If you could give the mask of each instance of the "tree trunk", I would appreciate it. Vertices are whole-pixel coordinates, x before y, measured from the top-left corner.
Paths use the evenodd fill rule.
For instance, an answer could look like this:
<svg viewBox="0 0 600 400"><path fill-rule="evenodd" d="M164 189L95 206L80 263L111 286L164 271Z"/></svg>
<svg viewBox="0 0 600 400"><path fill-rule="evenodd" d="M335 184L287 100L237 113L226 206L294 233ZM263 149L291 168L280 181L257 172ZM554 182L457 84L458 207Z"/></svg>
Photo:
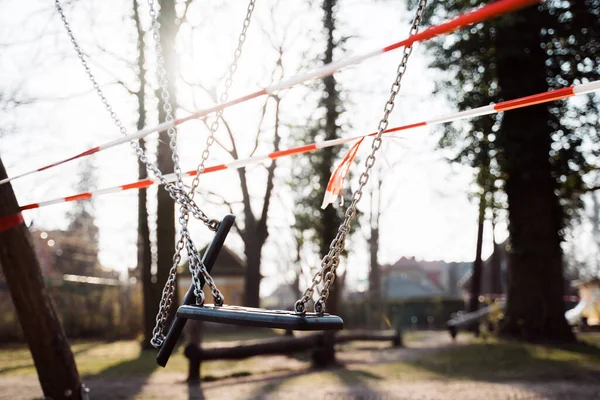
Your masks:
<svg viewBox="0 0 600 400"><path fill-rule="evenodd" d="M338 137L338 119L340 112L339 108L340 102L339 93L336 87L336 78L332 75L322 79L325 87L324 92L327 96L322 100L326 110L325 119L325 140L330 140ZM334 9L338 0L324 0L322 7L325 15L323 20L326 33L326 49L322 63L327 64L333 62L333 53L337 45L334 36L336 25ZM334 207L327 207L323 212L322 217L320 255L328 254L330 244L336 236L340 219ZM323 162L317 172L321 187L326 188L333 169L335 156L333 148L329 147L322 150L323 154ZM321 366L335 363L335 354L333 332L327 332L322 345L323 349L320 359L315 363ZM327 306L327 311L334 314L338 312L338 305L341 292L340 281L331 286Z"/></svg>
<svg viewBox="0 0 600 400"><path fill-rule="evenodd" d="M251 307L260 307L260 284L262 279L261 270L262 249L269 235L268 224L268 216L274 185L275 170L277 165L276 160L272 160L270 165L267 169L267 180L263 200L262 210L258 219L253 214L245 169L239 171L240 182L243 195L245 222L244 230L242 234L242 238L244 242L246 259L247 263L246 265L244 299L244 305ZM281 99L277 96L273 96L275 103L275 117L273 147L273 151L279 151L281 138L279 133L280 121L280 105Z"/></svg>
<svg viewBox="0 0 600 400"><path fill-rule="evenodd" d="M162 290L168 278L169 272L172 266L176 232L175 227L175 203L166 190L159 188L157 198L157 269L154 296L154 304L159 303ZM175 38L177 30L175 24L175 0L163 0L161 4L159 21L160 25L161 44L165 61L165 67L167 72L170 100L174 114L176 107L175 94L176 64ZM159 136L157 160L158 167L164 174L174 170L174 164L172 158L172 152L169 145L170 140L166 131L162 131ZM159 121L164 121L166 116L163 106L164 102L160 98L159 105ZM176 289L173 301L178 304L178 293ZM177 307L171 307L172 317L176 311Z"/></svg>
<svg viewBox="0 0 600 400"><path fill-rule="evenodd" d="M369 297L370 309L372 313L370 324L375 327L381 322L381 285L380 266L378 261L379 239L379 221L381 213L380 207L381 190L382 182L380 178L377 183L377 188L371 191L371 203L370 226L370 236L368 241L370 257L369 282ZM375 190L377 190L377 200L375 200Z"/></svg>
<svg viewBox="0 0 600 400"><path fill-rule="evenodd" d="M562 252L560 246L561 238L559 233L563 227L561 210L556 193L558 185L552 174L549 157L552 129L548 123L550 116L547 106L539 105L505 113L498 137L501 167L507 178L505 185L508 201L510 239L508 289L505 324L502 328L503 335L525 341L573 341L574 337L564 317ZM529 8L505 19L498 27L498 82L503 99L511 99L547 90L544 52L540 45L540 34L543 15L535 8Z"/></svg>
<svg viewBox="0 0 600 400"><path fill-rule="evenodd" d="M481 293L482 269L482 254L483 236L485 217L486 206L485 191L483 191L480 197L477 240L475 260L473 264L473 273L471 279L469 305L469 312L474 312L478 310L479 306L479 297Z"/></svg>
<svg viewBox="0 0 600 400"><path fill-rule="evenodd" d="M35 364L42 390L45 396L56 400L69 399L81 399L83 387L74 359L54 304L44 283L39 263L35 254L29 231L23 222L19 207L11 184L0 185L0 262L22 328ZM0 180L8 177L0 158Z"/></svg>
<svg viewBox="0 0 600 400"><path fill-rule="evenodd" d="M491 258L490 285L490 289L492 294L498 295L502 294L501 272L501 252L503 252L502 246L496 243L495 232L495 217L492 217L492 236L493 252Z"/></svg>
<svg viewBox="0 0 600 400"><path fill-rule="evenodd" d="M260 307L260 284L261 278L260 269L262 245L256 237L256 232L248 232L245 234L246 238L244 241L245 245L244 251L246 258L245 283L244 294L244 306L251 307Z"/></svg>
<svg viewBox="0 0 600 400"><path fill-rule="evenodd" d="M200 376L201 360L200 353L203 329L202 321L188 320L186 325L187 329L188 343L184 352L189 361L188 367L188 376L186 380L187 384L191 384L200 382Z"/></svg>
<svg viewBox="0 0 600 400"><path fill-rule="evenodd" d="M150 342L154 326L158 303L154 300L153 293L152 274L151 270L152 264L149 227L148 222L147 195L147 191L144 189L138 191L138 219L137 266L138 276L141 280L143 300L143 340L142 347L146 349L152 348ZM138 57L137 64L139 77L140 87L136 95L138 102L138 113L137 130L144 129L146 116L145 103L145 88L146 84L145 71L144 33L139 19L138 0L133 0L134 22L136 26L138 37ZM138 159L138 175L140 181L148 177L145 164ZM145 140L140 138L140 146L146 152Z"/></svg>
<svg viewBox="0 0 600 400"><path fill-rule="evenodd" d="M591 217L593 237L596 245L596 266L594 274L597 276L600 276L600 205L599 194L595 192L591 192L592 202L592 219Z"/></svg>

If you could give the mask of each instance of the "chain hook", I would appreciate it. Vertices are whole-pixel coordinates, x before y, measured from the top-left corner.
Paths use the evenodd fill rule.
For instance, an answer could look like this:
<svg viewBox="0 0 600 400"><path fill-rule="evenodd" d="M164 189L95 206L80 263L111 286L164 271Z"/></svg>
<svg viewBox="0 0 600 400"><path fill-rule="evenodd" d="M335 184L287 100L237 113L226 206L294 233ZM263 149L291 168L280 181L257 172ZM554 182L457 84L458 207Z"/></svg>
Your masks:
<svg viewBox="0 0 600 400"><path fill-rule="evenodd" d="M210 219L206 224L207 227L212 231L217 231L218 228L221 222L215 219Z"/></svg>

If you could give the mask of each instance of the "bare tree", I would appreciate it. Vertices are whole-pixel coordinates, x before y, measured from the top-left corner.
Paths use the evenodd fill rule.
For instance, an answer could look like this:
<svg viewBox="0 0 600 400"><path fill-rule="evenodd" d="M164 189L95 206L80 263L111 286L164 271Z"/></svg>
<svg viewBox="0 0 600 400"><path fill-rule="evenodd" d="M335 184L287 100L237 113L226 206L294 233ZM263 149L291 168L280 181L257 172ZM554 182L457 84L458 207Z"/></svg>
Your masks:
<svg viewBox="0 0 600 400"><path fill-rule="evenodd" d="M267 168L267 175L266 186L261 196L262 206L257 214L252 207L253 200L249 187L249 179L245 168L237 170L242 198L241 203L243 207L243 225L236 223L236 228L244 244L244 253L246 257L246 263L244 297L244 305L254 307L260 307L260 284L262 276L260 272L263 248L269 235L268 223L268 217L274 185L275 171L277 164L274 159ZM280 131L281 97L272 94L266 100L262 108L261 120L256 133L255 144L250 156L254 155L258 147L263 129L262 124L266 115L269 102L274 102L273 151L279 151L281 142ZM221 147L230 154L233 159L239 159L240 155L233 129L226 119L221 118L229 139L230 147L220 143ZM231 209L231 202L223 200ZM281 64L280 58L277 65Z"/></svg>

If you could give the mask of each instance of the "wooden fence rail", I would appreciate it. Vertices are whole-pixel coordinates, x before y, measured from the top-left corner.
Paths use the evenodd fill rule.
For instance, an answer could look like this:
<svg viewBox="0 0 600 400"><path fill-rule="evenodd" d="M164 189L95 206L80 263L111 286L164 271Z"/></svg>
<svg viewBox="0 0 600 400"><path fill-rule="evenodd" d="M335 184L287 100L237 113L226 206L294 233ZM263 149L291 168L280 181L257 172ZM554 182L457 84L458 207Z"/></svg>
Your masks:
<svg viewBox="0 0 600 400"><path fill-rule="evenodd" d="M189 360L189 369L188 382L199 382L201 363L205 361L218 360L237 360L262 355L271 355L275 354L286 355L312 350L312 356L313 364L318 366L320 361L324 356L320 353L326 349L329 340L334 340L336 345L355 341L390 341L393 348L402 346L402 336L400 330L387 330L383 331L350 331L332 335L328 333L313 334L298 336L285 336L260 340L235 342L226 346L207 348L201 348L194 344L187 344L184 353Z"/></svg>

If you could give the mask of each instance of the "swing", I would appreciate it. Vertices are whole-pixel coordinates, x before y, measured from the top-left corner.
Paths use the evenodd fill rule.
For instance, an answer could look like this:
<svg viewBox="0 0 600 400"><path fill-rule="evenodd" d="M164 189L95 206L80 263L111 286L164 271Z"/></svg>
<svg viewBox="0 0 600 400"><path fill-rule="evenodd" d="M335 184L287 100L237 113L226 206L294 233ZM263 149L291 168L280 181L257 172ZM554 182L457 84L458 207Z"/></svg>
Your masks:
<svg viewBox="0 0 600 400"><path fill-rule="evenodd" d="M185 296L181 305L157 354L157 362L159 366L165 367L180 336L188 319L198 320L247 326L277 328L295 330L339 330L343 328L343 322L341 318L327 314L319 315L315 313L308 313L301 315L290 311L268 310L232 306L196 305L196 296L194 292L194 284L192 284ZM203 257L203 263L208 273L210 273L227 236L235 220L235 216L230 214L224 217L219 224L214 237Z"/></svg>
<svg viewBox="0 0 600 400"><path fill-rule="evenodd" d="M359 178L359 186L352 196L351 202L339 227L337 233L310 284L301 297L294 305L294 310L272 310L224 305L224 298L210 275L215 262L235 219L234 215L228 215L220 222L209 218L194 202L193 197L204 169L204 165L209 156L209 148L214 142L222 111L217 112L215 120L210 127L210 133L190 189L186 191L183 184L177 149L177 130L173 127L168 130L176 180L175 184L168 181L155 164L150 163L137 142L132 142L132 146L149 171L154 174L180 207L180 235L167 281L163 290L151 344L158 348L157 361L159 365L165 366L188 319L246 326L308 331L315 330L343 330L343 322L340 317L326 313L326 304L348 233L364 188L369 180L369 173L375 162L375 155L382 143L381 135L387 129L389 116L394 107L394 100L400 89L400 85L413 45L406 46L381 120L378 127L378 132L372 144L372 150L365 163L365 169ZM157 68L166 121L172 121L173 117L160 41L158 14L154 7L153 0L148 0L157 60ZM192 283L166 335L164 333L176 288L176 275L181 256L181 251L185 248L188 254ZM58 0L55 4L74 47L97 94L101 99L114 122L123 134L127 134L123 124L112 110L89 68L81 50L71 30ZM207 227L215 232L215 237L201 259L190 234L187 225L190 215L202 221ZM333 201L343 190L343 182L358 148L359 142L352 149L334 173L327 188L325 206ZM219 100L224 104L228 97L228 90L231 86L254 7L255 0L250 1L232 64L228 71L224 91ZM412 22L411 35L416 34L427 0L419 0L416 15ZM209 285L215 304L204 304L203 284ZM320 296L314 303L314 312L306 312L307 303L313 299L315 288Z"/></svg>
<svg viewBox="0 0 600 400"><path fill-rule="evenodd" d="M344 220L338 230L336 237L330 246L330 251L322 260L320 269L314 276L311 284L294 306L294 310L273 310L225 305L213 288L213 294L216 304L204 304L203 299L194 303L194 293L199 293L192 284L158 353L157 360L158 364L164 367L171 353L187 319L233 325L306 331L319 330L343 330L343 321L339 316L327 314L325 308L329 290L335 279L335 272L339 262L339 258L345 247L345 240L349 230L349 225L356 213L356 205L362 195L362 191L368 180L368 174L375 161L375 154L381 145L381 135L387 128L388 118L393 108L395 97L399 91L401 79L405 72L407 60L412 48L407 47L398 69L398 73L391 91L391 96L384 110L384 116L379 125L379 132L372 146L373 150L366 163L366 170L360 178L358 190L354 192L351 204L346 211ZM209 275L219 250L235 218L233 215L228 215L219 225L216 235L204 257L205 276ZM327 189L325 204L333 202L342 189L342 184L354 156L361 141L355 145L334 173ZM324 284L319 298L315 303L315 312L306 312L306 304L312 297L314 289L324 280ZM410 33L415 34L423 12L426 0L421 0ZM331 186L335 186L337 191L331 190ZM213 248L215 253L213 259Z"/></svg>

